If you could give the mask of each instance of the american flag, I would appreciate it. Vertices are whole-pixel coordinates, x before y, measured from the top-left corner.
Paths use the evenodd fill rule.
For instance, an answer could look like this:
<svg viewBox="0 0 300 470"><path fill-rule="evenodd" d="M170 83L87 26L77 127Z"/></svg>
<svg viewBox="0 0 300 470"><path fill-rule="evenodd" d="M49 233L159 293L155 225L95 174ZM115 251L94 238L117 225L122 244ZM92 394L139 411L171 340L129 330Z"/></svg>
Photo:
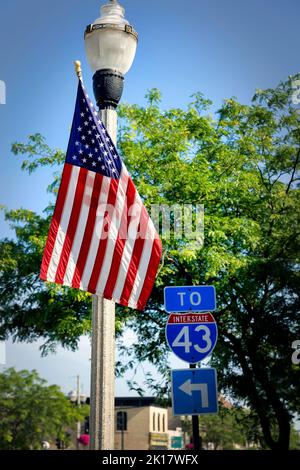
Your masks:
<svg viewBox="0 0 300 470"><path fill-rule="evenodd" d="M41 268L41 279L94 293L126 306L139 309L144 309L154 283L161 255L161 241L136 189L104 125L100 119L80 80L79 80L75 111L61 182L44 252Z"/></svg>

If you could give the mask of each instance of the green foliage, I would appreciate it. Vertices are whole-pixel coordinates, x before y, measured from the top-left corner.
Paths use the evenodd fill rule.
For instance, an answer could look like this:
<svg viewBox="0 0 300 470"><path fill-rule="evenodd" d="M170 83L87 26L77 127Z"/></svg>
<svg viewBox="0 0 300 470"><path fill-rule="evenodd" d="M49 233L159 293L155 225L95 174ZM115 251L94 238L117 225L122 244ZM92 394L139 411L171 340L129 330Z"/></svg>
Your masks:
<svg viewBox="0 0 300 470"><path fill-rule="evenodd" d="M1 296L0 313L1 317L0 324L0 336L5 339L9 334L15 339L23 341L32 341L42 337L46 339L42 351L52 350L58 341L64 346L75 349L80 336L90 332L90 324L91 296L86 293L63 288L53 284L44 285L39 278L40 265L49 225L50 216L44 218L30 211L21 209L7 212L5 217L10 223L16 234L16 240L0 240L0 274Z"/></svg>
<svg viewBox="0 0 300 470"><path fill-rule="evenodd" d="M300 409L300 369L291 362L292 342L300 337L299 316L299 199L300 117L291 100L292 88L290 79L273 90L258 90L251 105L243 105L233 98L225 100L214 118L208 113L210 102L199 93L194 95L187 109L161 110L160 93L155 89L148 92L148 106L122 105L119 112L123 124L119 132L119 147L139 192L148 208L153 204L205 204L204 247L191 252L185 239L163 238L163 256L156 283L146 310L142 313L121 307L117 308L117 333L125 326L132 327L138 338L132 347L122 344L124 359L118 366L121 373L138 362L151 361L163 375L161 384L155 383L149 375L146 382L157 392L168 393L168 351L164 336L166 314L163 309L163 289L164 285L211 284L216 285L218 310L219 340L211 362L217 367L221 389L232 396L238 404L247 404L251 410L251 421L256 420L263 432L261 445L272 449L289 447L291 415ZM38 279L39 264L49 221L27 211L13 211L5 213L16 232L16 241L2 240L0 248L2 262L0 280L1 304L0 337L10 334L24 340L32 340L39 336L46 338L46 347L53 347L55 341L74 348L79 336L90 329L90 299L88 294L42 283ZM39 135L31 136L27 144L14 144L13 153L30 156L24 167L32 172L39 165L59 163L63 159L60 152L50 150ZM52 189L57 187L57 179Z"/></svg>
<svg viewBox="0 0 300 470"><path fill-rule="evenodd" d="M28 141L26 144L20 143L16 143L12 144L12 153L16 155L25 155L30 159L22 161L22 169L28 170L30 174L39 167L42 166L49 166L60 165L64 162L65 158L65 154L61 150L57 149L52 150L46 143L44 137L40 134L28 135Z"/></svg>
<svg viewBox="0 0 300 470"><path fill-rule="evenodd" d="M165 313L162 306L162 289L164 285L211 284L216 285L218 311L219 339L212 362L218 369L220 384L224 392L228 392L237 400L250 406L263 431L263 446L274 448L288 448L291 414L299 409L299 369L291 363L291 343L300 336L299 319L299 195L300 119L291 102L291 87L289 81L280 85L274 90L259 91L250 106L242 105L234 99L225 100L215 119L202 114L207 107L201 96L185 110L173 109L161 112L157 103L150 103L148 108L126 105L121 106L120 115L128 122L121 131L120 146L128 167L147 205L154 203L169 204L184 203L205 205L205 240L203 248L191 256L186 256L184 242L163 239L164 253L156 284L147 309L142 315L136 315L129 324L136 333L138 340L131 348L131 355L142 361L149 360L159 367L166 379L168 350L164 340ZM161 387L166 392L166 382Z"/></svg>
<svg viewBox="0 0 300 470"><path fill-rule="evenodd" d="M217 450L221 449L226 450L231 450L248 447L249 445L254 446L255 442L247 442L247 433L242 423L243 419L247 417L248 412L246 410L231 408L230 409L220 406L218 415L205 415L200 417L200 434L204 448L212 448L212 450Z"/></svg>
<svg viewBox="0 0 300 470"><path fill-rule="evenodd" d="M290 449L293 450L300 450L300 435L299 431L296 431L294 427L291 428L290 443Z"/></svg>
<svg viewBox="0 0 300 470"><path fill-rule="evenodd" d="M88 406L75 407L65 396L56 385L49 386L46 381L39 377L36 371L29 372L25 370L17 372L12 368L6 370L0 374L0 450L42 449L42 441L46 440L54 442L57 437L61 439L66 437L66 428L74 426L78 420L83 420L88 413Z"/></svg>

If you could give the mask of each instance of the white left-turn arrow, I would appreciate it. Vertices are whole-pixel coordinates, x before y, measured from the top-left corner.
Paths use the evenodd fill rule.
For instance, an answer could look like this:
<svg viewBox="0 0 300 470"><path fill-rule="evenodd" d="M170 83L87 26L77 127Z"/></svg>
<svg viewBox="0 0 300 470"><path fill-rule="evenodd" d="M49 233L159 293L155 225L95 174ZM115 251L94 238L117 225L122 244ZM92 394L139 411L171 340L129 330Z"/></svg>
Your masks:
<svg viewBox="0 0 300 470"><path fill-rule="evenodd" d="M200 391L201 393L201 404L203 408L207 408L209 406L208 401L208 389L207 384L203 383L194 383L192 384L190 379L187 380L187 381L182 384L179 388L181 391L191 396L193 391Z"/></svg>

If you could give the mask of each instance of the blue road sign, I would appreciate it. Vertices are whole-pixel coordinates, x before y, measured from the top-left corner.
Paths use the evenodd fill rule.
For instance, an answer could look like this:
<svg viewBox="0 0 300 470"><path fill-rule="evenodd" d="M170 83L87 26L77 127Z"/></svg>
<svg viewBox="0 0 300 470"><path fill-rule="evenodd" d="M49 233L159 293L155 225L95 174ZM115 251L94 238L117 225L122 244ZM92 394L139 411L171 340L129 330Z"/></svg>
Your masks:
<svg viewBox="0 0 300 470"><path fill-rule="evenodd" d="M215 288L212 286L171 286L169 287L165 287L164 292L165 310L170 313L173 312L180 312L195 311L199 312L204 311L214 311L216 308L216 301Z"/></svg>
<svg viewBox="0 0 300 470"><path fill-rule="evenodd" d="M180 415L216 414L218 411L217 380L216 370L213 368L204 368L202 369L190 369L172 370L172 396L173 412L174 416Z"/></svg>
<svg viewBox="0 0 300 470"><path fill-rule="evenodd" d="M202 360L207 356L211 354L216 344L218 334L217 325L214 318L211 313L208 312L204 313L188 313L184 314L180 313L173 313L169 316L166 327L166 336L169 346L176 356L189 363L194 364Z"/></svg>

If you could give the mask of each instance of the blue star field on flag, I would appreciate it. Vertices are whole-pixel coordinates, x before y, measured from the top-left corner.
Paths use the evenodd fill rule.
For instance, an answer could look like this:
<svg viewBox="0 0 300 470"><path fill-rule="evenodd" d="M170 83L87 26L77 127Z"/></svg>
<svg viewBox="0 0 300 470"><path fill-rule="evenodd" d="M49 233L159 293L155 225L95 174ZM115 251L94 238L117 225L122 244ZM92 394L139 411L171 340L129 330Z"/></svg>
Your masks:
<svg viewBox="0 0 300 470"><path fill-rule="evenodd" d="M88 170L96 172L108 177L115 178L119 178L122 168L122 163L114 144L109 136L105 127L98 115L82 84L81 79L79 81L76 104L75 109L70 137L66 157L66 163L82 167Z"/></svg>

